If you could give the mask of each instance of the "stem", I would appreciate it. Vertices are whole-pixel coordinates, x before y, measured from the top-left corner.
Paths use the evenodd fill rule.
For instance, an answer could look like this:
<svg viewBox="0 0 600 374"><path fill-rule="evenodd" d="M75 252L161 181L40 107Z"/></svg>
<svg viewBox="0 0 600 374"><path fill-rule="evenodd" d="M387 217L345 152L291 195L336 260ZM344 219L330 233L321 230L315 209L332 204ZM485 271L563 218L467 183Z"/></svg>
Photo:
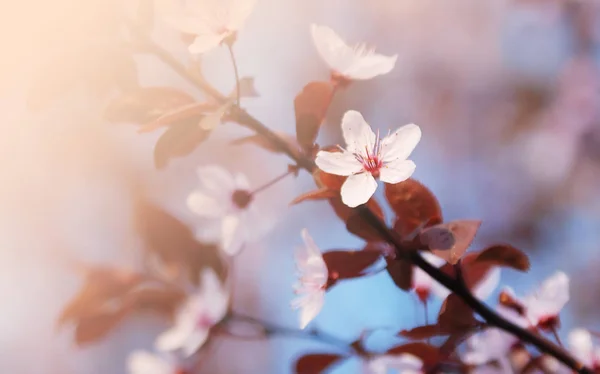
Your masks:
<svg viewBox="0 0 600 374"><path fill-rule="evenodd" d="M336 337L315 329L307 330L296 329L278 325L253 317L235 312L231 312L230 319L244 321L262 326L266 331L267 335L275 335L313 340L332 345L353 353L358 354L348 343ZM229 336L237 337L234 334Z"/></svg>
<svg viewBox="0 0 600 374"><path fill-rule="evenodd" d="M551 330L554 337L557 343L562 347L563 347L563 344L558 334L557 330L555 326L553 326Z"/></svg>
<svg viewBox="0 0 600 374"><path fill-rule="evenodd" d="M593 374L592 370L586 367L563 349L545 338L520 327L503 318L472 295L469 289L455 279L449 276L423 259L418 252L406 252L397 233L390 229L370 210L363 205L356 208L361 216L389 243L395 247L396 254L400 257L407 257L414 265L419 267L434 279L456 294L481 317L489 324L511 333L523 342L533 345L539 350L554 357L575 371L582 374ZM291 158L297 165L311 173L317 168L312 159L302 154L262 123L242 109L237 106L232 108L234 117L241 125L251 129L258 134L264 137L280 150ZM157 45L134 26L129 27L145 42L148 49L182 76L219 102L227 100L224 96L205 81L191 74L174 58L166 51ZM292 330L295 335L300 330Z"/></svg>
<svg viewBox="0 0 600 374"><path fill-rule="evenodd" d="M227 48L229 52L230 58L231 59L234 71L236 84L236 102L239 107L240 104L240 86L239 81L240 83L237 64L231 43L227 43Z"/></svg>
<svg viewBox="0 0 600 374"><path fill-rule="evenodd" d="M275 184L289 175L296 172L292 169L278 176L272 180L250 192L251 195L255 195L260 192L263 191L268 188Z"/></svg>

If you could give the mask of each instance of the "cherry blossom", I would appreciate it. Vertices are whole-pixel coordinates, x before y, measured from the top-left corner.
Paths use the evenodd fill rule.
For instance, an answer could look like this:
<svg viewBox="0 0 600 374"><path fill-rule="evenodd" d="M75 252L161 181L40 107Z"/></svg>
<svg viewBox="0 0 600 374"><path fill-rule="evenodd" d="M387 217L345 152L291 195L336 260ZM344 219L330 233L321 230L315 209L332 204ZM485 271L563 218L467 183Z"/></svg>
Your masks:
<svg viewBox="0 0 600 374"><path fill-rule="evenodd" d="M253 204L253 195L250 191L249 183L246 177L239 173L233 175L222 168L214 165L201 167L196 170L202 186L190 194L187 199L188 208L203 219L197 232L199 238L206 241L219 241L222 249L227 255L237 255L245 243L255 241L271 228L272 222L265 218L265 214Z"/></svg>
<svg viewBox="0 0 600 374"><path fill-rule="evenodd" d="M173 27L184 33L196 36L193 42L189 47L189 52L195 55L204 53L218 46L229 37L233 37L238 30L242 27L255 6L256 0L185 0L183 5L178 6L174 4L168 11L170 15L166 17L166 21Z"/></svg>
<svg viewBox="0 0 600 374"><path fill-rule="evenodd" d="M345 80L364 80L388 73L394 68L397 59L397 55L391 56L386 56L375 53L373 48L369 48L363 43L350 46L334 31L329 27L312 24L311 31L314 43L320 56L329 66L332 70L334 76Z"/></svg>
<svg viewBox="0 0 600 374"><path fill-rule="evenodd" d="M423 363L421 359L411 354L406 353L398 355L392 355L388 354L375 357L365 362L363 366L363 373L368 374L388 374L390 371L399 374L419 374L423 372Z"/></svg>
<svg viewBox="0 0 600 374"><path fill-rule="evenodd" d="M384 182L394 184L404 181L412 175L416 167L413 161L407 159L421 138L421 130L417 125L409 124L401 127L381 140L379 134L375 134L359 112L351 110L344 114L341 125L347 148L337 152L318 151L315 161L318 167L327 173L344 176L348 176L341 189L341 197L343 202L351 208L366 203L374 193L377 187L376 177Z"/></svg>
<svg viewBox="0 0 600 374"><path fill-rule="evenodd" d="M305 228L301 233L304 242L304 246L298 248L295 254L297 270L299 275L299 282L295 286L295 293L300 295L292 301L292 308L296 309L300 309L300 326L303 330L311 320L315 318L322 308L324 301L328 279L328 271L327 266L320 251L308 233Z"/></svg>
<svg viewBox="0 0 600 374"><path fill-rule="evenodd" d="M568 346L570 351L580 360L587 366L596 370L600 369L600 347L594 346L590 332L581 328L576 328L569 333L568 340Z"/></svg>
<svg viewBox="0 0 600 374"><path fill-rule="evenodd" d="M531 326L535 326L546 329L552 329L559 323L559 313L569 300L569 277L564 273L559 271L545 280L537 290L520 300L509 287L503 291L504 297L512 307L520 312L527 320Z"/></svg>
<svg viewBox="0 0 600 374"><path fill-rule="evenodd" d="M128 372L131 374L173 374L186 373L183 369L179 367L172 362L164 358L146 351L138 350L129 354L127 361Z"/></svg>
<svg viewBox="0 0 600 374"><path fill-rule="evenodd" d="M445 299L450 293L448 289L436 281L419 267L413 267L413 273L412 286L417 295L422 302L426 302L432 294L441 299ZM491 268L473 288L473 293L478 299L483 300L487 299L494 291L497 287L500 281L500 268ZM421 254L424 259L431 264L439 268L445 264L445 260L429 252L422 252Z"/></svg>
<svg viewBox="0 0 600 374"><path fill-rule="evenodd" d="M206 269L202 275L202 281L200 290L196 293L190 296L185 304L176 314L175 323L173 327L159 335L155 343L157 349L163 351L172 351L181 349L184 355L188 356L194 353L204 344L208 337L211 328L220 321L226 315L228 306L229 296L227 291L223 286L215 272L211 269Z"/></svg>

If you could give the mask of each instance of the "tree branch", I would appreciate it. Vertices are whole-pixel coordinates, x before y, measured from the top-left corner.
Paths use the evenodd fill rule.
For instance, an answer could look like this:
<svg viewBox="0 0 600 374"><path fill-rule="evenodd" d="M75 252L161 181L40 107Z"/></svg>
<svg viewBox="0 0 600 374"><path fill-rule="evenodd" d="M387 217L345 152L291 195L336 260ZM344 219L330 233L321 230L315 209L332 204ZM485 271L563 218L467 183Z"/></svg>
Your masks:
<svg viewBox="0 0 600 374"><path fill-rule="evenodd" d="M375 229L379 232L386 241L394 246L398 257L408 257L411 262L458 296L489 324L511 333L524 342L532 345L541 351L554 357L575 371L582 374L593 374L592 370L586 367L563 349L545 338L520 327L503 318L472 295L469 289L465 287L457 280L444 273L424 260L418 252L407 252L403 247L401 239L398 234L389 228L370 210L365 206L360 206L356 208L364 219ZM242 125L263 136L276 147L296 162L297 166L306 170L311 173L315 171L316 167L314 161L299 150L294 148L261 122L236 105L232 111L232 116ZM134 34L139 36L149 50L178 73L214 99L221 103L228 99L205 81L192 74L165 50L156 44L133 26L132 27Z"/></svg>

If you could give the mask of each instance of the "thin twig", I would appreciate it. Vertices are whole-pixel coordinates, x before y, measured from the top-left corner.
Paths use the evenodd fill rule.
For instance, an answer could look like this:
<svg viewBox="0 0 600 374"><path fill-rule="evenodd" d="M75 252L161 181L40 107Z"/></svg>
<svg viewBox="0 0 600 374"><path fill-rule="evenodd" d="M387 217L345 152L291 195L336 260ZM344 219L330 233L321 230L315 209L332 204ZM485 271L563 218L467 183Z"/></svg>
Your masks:
<svg viewBox="0 0 600 374"><path fill-rule="evenodd" d="M231 43L227 43L227 48L229 52L230 58L232 62L234 72L235 76L236 86L236 102L239 107L240 103L240 85L239 74L236 60Z"/></svg>
<svg viewBox="0 0 600 374"><path fill-rule="evenodd" d="M295 173L296 171L292 169L291 169L289 170L288 170L284 173L278 176L272 180L261 186L250 192L251 195L255 195L260 192L263 191L268 188L275 184L289 175Z"/></svg>
<svg viewBox="0 0 600 374"><path fill-rule="evenodd" d="M390 229L370 210L364 206L356 208L364 219L389 243L395 247L396 254L399 258L408 257L410 261L448 289L456 294L489 324L504 330L514 335L523 342L533 345L541 351L554 357L572 369L582 374L593 374L592 370L586 367L563 349L545 338L522 328L503 318L472 295L469 289L462 286L453 278L444 273L424 260L418 252L406 252L400 238L397 233ZM291 158L300 167L312 173L316 168L314 161L300 152L258 120L236 105L233 115L240 124L253 130L258 134L263 136L276 147ZM137 35L141 35L148 49L182 76L219 102L223 102L227 99L219 92L206 82L189 73L175 58L140 32L133 32ZM130 28L135 29L135 25Z"/></svg>

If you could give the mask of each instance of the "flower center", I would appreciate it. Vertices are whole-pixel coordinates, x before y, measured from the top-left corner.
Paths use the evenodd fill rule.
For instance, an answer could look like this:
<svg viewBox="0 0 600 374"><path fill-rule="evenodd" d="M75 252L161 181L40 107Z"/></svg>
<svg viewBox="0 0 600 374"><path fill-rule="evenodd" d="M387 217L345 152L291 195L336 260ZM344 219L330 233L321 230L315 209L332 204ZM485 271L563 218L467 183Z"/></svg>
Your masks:
<svg viewBox="0 0 600 374"><path fill-rule="evenodd" d="M197 320L196 324L198 328L205 329L210 329L214 324L214 322L212 318L211 318L206 314L201 314Z"/></svg>
<svg viewBox="0 0 600 374"><path fill-rule="evenodd" d="M383 166L383 160L381 156L381 147L379 135L379 131L376 136L375 142L371 150L368 146L365 146L364 153L356 153L355 156L358 161L361 162L365 171L371 173L374 178L379 178L380 170Z"/></svg>
<svg viewBox="0 0 600 374"><path fill-rule="evenodd" d="M251 203L253 198L252 194L248 191L244 190L235 190L232 195L232 200L235 206L239 208L240 209L246 209L250 203Z"/></svg>

